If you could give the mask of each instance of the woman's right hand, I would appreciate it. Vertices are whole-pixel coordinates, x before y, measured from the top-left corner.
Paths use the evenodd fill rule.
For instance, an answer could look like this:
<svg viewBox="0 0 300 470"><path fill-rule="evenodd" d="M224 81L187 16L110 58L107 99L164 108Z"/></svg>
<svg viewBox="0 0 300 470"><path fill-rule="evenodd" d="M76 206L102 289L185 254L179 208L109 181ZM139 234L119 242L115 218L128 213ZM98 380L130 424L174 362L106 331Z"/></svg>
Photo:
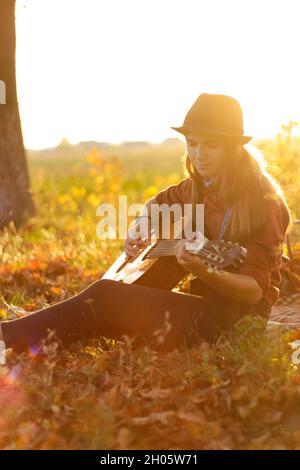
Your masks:
<svg viewBox="0 0 300 470"><path fill-rule="evenodd" d="M127 237L124 244L124 249L127 259L139 254L141 248L144 248L151 243L150 238L151 223L150 219L146 217L142 217L137 223L134 228L128 231Z"/></svg>

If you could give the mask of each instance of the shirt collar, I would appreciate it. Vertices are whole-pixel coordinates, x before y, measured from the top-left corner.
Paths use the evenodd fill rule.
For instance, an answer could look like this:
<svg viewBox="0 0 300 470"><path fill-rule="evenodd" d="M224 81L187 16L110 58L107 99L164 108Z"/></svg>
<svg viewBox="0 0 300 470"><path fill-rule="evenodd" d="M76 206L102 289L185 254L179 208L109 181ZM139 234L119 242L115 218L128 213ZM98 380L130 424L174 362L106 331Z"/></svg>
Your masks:
<svg viewBox="0 0 300 470"><path fill-rule="evenodd" d="M205 187L207 188L207 187L211 186L214 181L214 179L206 179L208 178L204 179L203 177L203 182Z"/></svg>

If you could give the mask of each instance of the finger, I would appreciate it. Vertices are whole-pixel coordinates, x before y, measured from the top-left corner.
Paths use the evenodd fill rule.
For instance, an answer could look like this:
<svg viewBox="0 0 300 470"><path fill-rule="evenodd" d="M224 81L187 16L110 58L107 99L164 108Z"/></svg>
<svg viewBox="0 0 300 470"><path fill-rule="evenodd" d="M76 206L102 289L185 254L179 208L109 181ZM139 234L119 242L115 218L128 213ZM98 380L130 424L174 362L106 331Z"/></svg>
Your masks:
<svg viewBox="0 0 300 470"><path fill-rule="evenodd" d="M182 257L178 257L177 260L180 265L183 266L186 264L183 258Z"/></svg>
<svg viewBox="0 0 300 470"><path fill-rule="evenodd" d="M180 258L184 258L185 256L185 248L183 243L180 243L178 247L178 255Z"/></svg>
<svg viewBox="0 0 300 470"><path fill-rule="evenodd" d="M144 242L140 242L132 245L130 245L130 249L134 250L135 252L139 252L143 251L143 249L148 245Z"/></svg>
<svg viewBox="0 0 300 470"><path fill-rule="evenodd" d="M125 252L126 258L128 260L132 260L137 257L137 253L131 252Z"/></svg>
<svg viewBox="0 0 300 470"><path fill-rule="evenodd" d="M175 251L177 257L178 256L180 252L181 240L180 240L176 243L175 247Z"/></svg>
<svg viewBox="0 0 300 470"><path fill-rule="evenodd" d="M139 245L139 246L144 244L145 242L145 240L141 238L139 238L138 240L137 238L137 243L135 244Z"/></svg>
<svg viewBox="0 0 300 470"><path fill-rule="evenodd" d="M142 239L143 243L143 244L147 245L151 244L151 240L148 238L144 238Z"/></svg>
<svg viewBox="0 0 300 470"><path fill-rule="evenodd" d="M128 247L126 250L126 252L133 256L141 253L142 250L140 248L136 247Z"/></svg>
<svg viewBox="0 0 300 470"><path fill-rule="evenodd" d="M180 246L179 246L176 251L176 255L178 259L179 257L181 260L182 256L182 251Z"/></svg>
<svg viewBox="0 0 300 470"><path fill-rule="evenodd" d="M138 246L143 244L141 243L143 243L141 239L133 239L129 238L128 241L128 245L131 246Z"/></svg>
<svg viewBox="0 0 300 470"><path fill-rule="evenodd" d="M177 248L176 254L177 260L180 264L182 263L183 259L182 253L182 249L180 245Z"/></svg>

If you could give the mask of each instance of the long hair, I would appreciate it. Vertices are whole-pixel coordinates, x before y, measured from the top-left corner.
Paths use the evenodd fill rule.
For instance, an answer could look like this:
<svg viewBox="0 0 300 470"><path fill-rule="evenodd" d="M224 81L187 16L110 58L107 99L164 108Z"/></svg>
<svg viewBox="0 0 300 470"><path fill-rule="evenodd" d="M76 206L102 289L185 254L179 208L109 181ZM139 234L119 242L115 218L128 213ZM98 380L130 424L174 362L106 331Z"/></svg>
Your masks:
<svg viewBox="0 0 300 470"><path fill-rule="evenodd" d="M220 170L214 181L214 186L219 201L225 205L232 208L231 216L226 233L229 239L233 241L239 241L243 239L249 239L262 228L266 220L267 210L267 199L273 199L279 204L283 202L288 210L288 206L284 194L279 184L270 174L267 170L265 160L261 151L249 144L245 147L231 140L222 139L225 148L224 157L220 164ZM204 185L202 176L196 170L186 152L184 156L185 160L185 168L188 175L192 180L192 194L193 214L195 214L195 204L203 202Z"/></svg>

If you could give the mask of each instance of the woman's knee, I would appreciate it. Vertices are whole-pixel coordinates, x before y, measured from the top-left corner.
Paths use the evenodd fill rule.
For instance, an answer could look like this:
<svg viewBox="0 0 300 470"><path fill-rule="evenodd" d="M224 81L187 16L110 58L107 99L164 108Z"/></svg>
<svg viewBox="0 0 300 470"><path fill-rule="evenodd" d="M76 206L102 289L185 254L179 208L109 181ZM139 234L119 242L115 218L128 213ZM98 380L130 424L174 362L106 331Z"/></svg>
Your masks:
<svg viewBox="0 0 300 470"><path fill-rule="evenodd" d="M99 289L104 289L111 288L115 286L120 284L120 282L118 281L107 279L100 279L96 281L95 282L95 283Z"/></svg>
<svg viewBox="0 0 300 470"><path fill-rule="evenodd" d="M117 281L106 279L99 279L94 282L88 286L86 290L90 293L92 292L96 295L103 294L104 292L108 292L117 287L120 283Z"/></svg>

